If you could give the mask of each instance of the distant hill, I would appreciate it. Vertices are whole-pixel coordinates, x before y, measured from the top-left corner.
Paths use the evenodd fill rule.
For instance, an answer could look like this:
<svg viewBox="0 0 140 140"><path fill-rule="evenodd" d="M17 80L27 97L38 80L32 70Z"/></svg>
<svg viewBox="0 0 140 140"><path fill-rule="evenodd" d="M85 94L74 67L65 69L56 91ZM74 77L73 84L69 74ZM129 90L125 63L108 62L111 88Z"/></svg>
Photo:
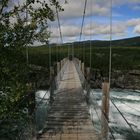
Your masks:
<svg viewBox="0 0 140 140"><path fill-rule="evenodd" d="M129 38L117 40L113 40L112 42L112 46L117 47L131 47L135 46L136 47L140 47L140 36L137 37ZM110 41L92 40L94 41L91 41L92 46L99 47L108 47L110 43ZM76 46L88 46L90 45L90 41L88 40L89 41L75 42L73 43L75 47ZM72 43L67 43L63 44L66 45L72 45Z"/></svg>
<svg viewBox="0 0 140 140"><path fill-rule="evenodd" d="M136 37L130 38L118 40L113 41L113 46L131 46L129 47L135 46L139 46L140 48L140 36Z"/></svg>

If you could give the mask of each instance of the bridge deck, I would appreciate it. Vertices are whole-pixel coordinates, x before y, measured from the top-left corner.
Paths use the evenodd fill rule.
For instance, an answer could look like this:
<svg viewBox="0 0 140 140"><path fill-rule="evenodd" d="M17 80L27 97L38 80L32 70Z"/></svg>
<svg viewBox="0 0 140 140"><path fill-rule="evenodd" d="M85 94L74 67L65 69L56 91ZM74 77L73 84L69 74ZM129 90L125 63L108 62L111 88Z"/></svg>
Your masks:
<svg viewBox="0 0 140 140"><path fill-rule="evenodd" d="M56 94L54 102L48 116L46 120L46 127L43 134L41 135L39 139L42 140L97 140L97 139L89 114L88 107L86 103L81 84L79 77L74 64L72 61L69 61L63 75L63 77L61 81L59 86L58 93Z"/></svg>

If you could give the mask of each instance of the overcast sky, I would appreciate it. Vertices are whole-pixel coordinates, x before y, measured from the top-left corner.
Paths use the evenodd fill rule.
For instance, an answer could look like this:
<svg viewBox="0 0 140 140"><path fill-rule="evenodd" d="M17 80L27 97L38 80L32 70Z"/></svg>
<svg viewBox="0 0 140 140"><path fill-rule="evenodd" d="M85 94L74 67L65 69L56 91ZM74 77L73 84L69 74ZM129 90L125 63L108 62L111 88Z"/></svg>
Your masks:
<svg viewBox="0 0 140 140"><path fill-rule="evenodd" d="M113 0L112 15L112 22L113 24L112 29L113 39L118 39L132 37L140 35L140 0ZM110 31L110 1L112 0L87 0L87 4L85 20L83 31L82 40L89 40L90 38L93 40L107 40L109 39ZM64 12L59 13L60 17L61 28L64 42L68 42L77 41L79 40L80 31L85 0L67 0L68 4L61 3L64 9ZM55 23L49 23L50 31L51 29L52 35L49 41L57 43L60 42L57 21L53 22Z"/></svg>

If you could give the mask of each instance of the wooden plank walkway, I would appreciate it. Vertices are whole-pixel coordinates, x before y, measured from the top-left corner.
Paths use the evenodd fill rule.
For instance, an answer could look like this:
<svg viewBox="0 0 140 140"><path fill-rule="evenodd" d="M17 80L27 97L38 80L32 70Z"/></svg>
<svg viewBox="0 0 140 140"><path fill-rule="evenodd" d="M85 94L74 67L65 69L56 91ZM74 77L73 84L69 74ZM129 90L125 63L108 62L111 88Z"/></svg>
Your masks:
<svg viewBox="0 0 140 140"><path fill-rule="evenodd" d="M73 61L69 61L67 66L63 75L63 77L60 83L58 91L55 97L55 99L48 116L46 119L46 127L43 134L41 135L39 139L42 140L97 140L97 135L96 137L92 122L90 119L90 117L87 104L86 103L84 95L83 96L83 91L79 77L74 64Z"/></svg>

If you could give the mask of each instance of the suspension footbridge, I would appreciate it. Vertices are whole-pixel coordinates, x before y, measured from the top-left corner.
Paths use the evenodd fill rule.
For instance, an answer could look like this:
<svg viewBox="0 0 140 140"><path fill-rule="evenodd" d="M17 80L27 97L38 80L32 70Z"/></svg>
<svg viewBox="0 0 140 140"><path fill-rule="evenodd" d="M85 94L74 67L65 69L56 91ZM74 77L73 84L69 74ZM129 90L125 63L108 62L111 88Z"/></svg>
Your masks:
<svg viewBox="0 0 140 140"><path fill-rule="evenodd" d="M52 58L51 51L52 53L51 46L49 46L49 56L50 78L50 102L50 106L45 119L44 124L44 129L38 135L38 139L43 140L113 140L117 139L117 134L114 130L119 128L116 128L109 123L110 120L109 115L110 111L109 110L110 104L116 109L124 125L120 130L124 131L126 127L127 133L128 133L135 137L135 131L132 125L116 105L109 95L110 89L111 78L112 64L112 0L110 2L110 35L108 67L108 77L105 79L101 78L99 85L102 90L102 101L99 106L98 102L95 98L91 99L92 90L90 87L91 83L90 82L91 77L92 61L93 60L92 55L92 51L91 40L90 43L89 55L90 57L89 62L89 66L87 69L84 65L85 59L85 47L82 48L83 60L81 61L75 57L73 42L71 47L68 47L68 51L67 58L56 60L57 66L56 74L54 77L54 70L52 69L53 65L51 63ZM86 10L87 0L85 0L80 35L79 41L81 41L82 36ZM63 45L63 39L60 22L58 10L56 8L56 15L58 22L58 27L60 35L61 42ZM90 30L92 30L92 21L90 21ZM120 137L123 139L125 137ZM58 59L58 53L57 56Z"/></svg>
<svg viewBox="0 0 140 140"><path fill-rule="evenodd" d="M135 137L137 128L135 124L130 121L125 116L117 106L114 101L109 94L110 92L111 75L112 67L112 0L111 0L110 11L110 37L108 57L108 65L107 69L108 75L105 77L102 76L99 82L97 81L101 90L102 87L102 100L100 103L96 97L91 98L91 94L93 93L93 89L91 89L91 78L95 83L94 78L95 74L92 71L94 67L91 62L95 59L92 56L92 48L91 37L90 35L89 52L88 67L85 67L84 63L86 63L85 48L80 45L75 47L76 48L81 47L78 51L78 55L74 51L74 45L65 47L67 52L66 56L59 56L58 50L59 48L61 53L61 45L64 43L62 34L60 21L59 16L59 11L56 7L56 15L58 22L59 33L60 33L61 44L56 46L55 55L51 54L53 50L50 44L48 44L49 49L48 52L48 62L49 66L47 68L48 72L51 76L47 79L47 83L50 87L45 94L39 101L37 104L36 99L36 94L37 84L35 83L31 83L34 88L34 92L29 90L29 94L25 95L21 101L22 104L27 98L28 102L28 115L30 118L30 129L29 126L25 126L25 127L20 133L19 139L22 140L30 139L49 140L113 140L118 139L118 135L120 136L123 130L126 134L119 139L125 139L128 133ZM111 112L109 108L113 107L119 115L120 122L126 126L116 126L116 115L111 121L109 113ZM87 0L85 0L79 41L81 41L82 38L84 22L86 10ZM46 106L45 111L44 116L40 116L40 122L38 122L37 120L38 110L41 110L40 106ZM28 46L26 49L27 64L28 66ZM49 93L49 99L45 99L45 95ZM39 128L37 125L43 122L43 126ZM53 65L53 60L54 56L57 57ZM90 23L90 32L92 29L92 23ZM0 124L7 119L5 117L0 123ZM16 104L17 107L14 110L14 111L20 106ZM134 108L130 107L132 109L140 112ZM30 87L30 83L28 83L29 89ZM80 53L82 56L80 59Z"/></svg>
<svg viewBox="0 0 140 140"><path fill-rule="evenodd" d="M60 81L56 81L60 83L59 84L56 94L54 97L54 101L46 119L46 127L45 127L43 132L38 139L43 140L71 140L97 140L97 137L93 126L90 117L89 111L84 94L84 93L80 79L74 63L74 62L67 59L64 65L65 68L61 76L61 77Z"/></svg>

